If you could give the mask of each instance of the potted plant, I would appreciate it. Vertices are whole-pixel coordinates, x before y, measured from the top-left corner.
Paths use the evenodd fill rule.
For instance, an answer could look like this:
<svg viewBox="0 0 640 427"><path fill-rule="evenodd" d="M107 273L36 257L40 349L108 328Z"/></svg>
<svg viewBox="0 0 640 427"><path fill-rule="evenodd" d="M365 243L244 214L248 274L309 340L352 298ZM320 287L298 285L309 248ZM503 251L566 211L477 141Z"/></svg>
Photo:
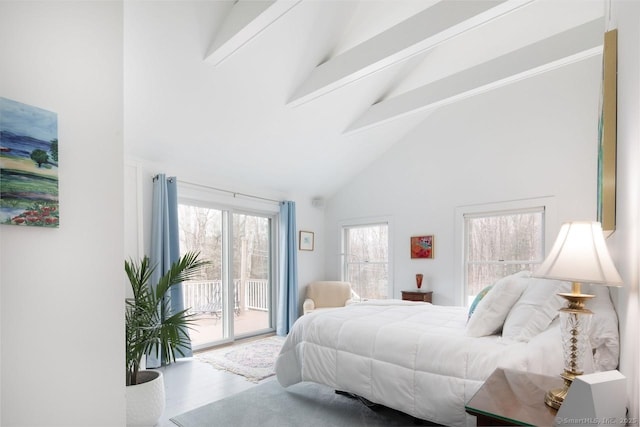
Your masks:
<svg viewBox="0 0 640 427"><path fill-rule="evenodd" d="M188 345L188 331L194 322L187 309L172 314L169 309L168 293L172 286L196 277L202 268L210 262L200 260L198 252L188 252L174 263L153 288L148 284L155 267L150 266L150 259L145 256L140 262L125 261L125 270L133 291L133 298L126 299L126 364L127 406L127 425L155 425L164 410L164 386L161 372L156 370L140 370L142 360L145 355L150 354L169 362L175 361L177 354L184 356L183 348Z"/></svg>

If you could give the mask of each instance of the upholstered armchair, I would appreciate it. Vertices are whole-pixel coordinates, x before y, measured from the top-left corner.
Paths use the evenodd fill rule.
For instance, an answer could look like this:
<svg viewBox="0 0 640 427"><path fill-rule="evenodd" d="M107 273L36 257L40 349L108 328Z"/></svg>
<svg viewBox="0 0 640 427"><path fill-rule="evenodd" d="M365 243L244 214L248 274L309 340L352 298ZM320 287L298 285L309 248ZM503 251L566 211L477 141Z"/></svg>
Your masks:
<svg viewBox="0 0 640 427"><path fill-rule="evenodd" d="M306 298L303 304L303 314L307 314L315 311L346 306L351 302L351 286L349 282L333 281L319 281L308 284L306 290Z"/></svg>

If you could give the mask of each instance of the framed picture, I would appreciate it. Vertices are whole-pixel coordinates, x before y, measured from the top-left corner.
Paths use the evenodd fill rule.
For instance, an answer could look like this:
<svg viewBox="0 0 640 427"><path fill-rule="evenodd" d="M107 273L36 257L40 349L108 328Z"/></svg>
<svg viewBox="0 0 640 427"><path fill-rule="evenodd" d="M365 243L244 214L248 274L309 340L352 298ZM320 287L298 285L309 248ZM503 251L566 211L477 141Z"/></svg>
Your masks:
<svg viewBox="0 0 640 427"><path fill-rule="evenodd" d="M434 258L434 235L426 235L424 236L416 236L412 237L410 242L411 246L411 258Z"/></svg>
<svg viewBox="0 0 640 427"><path fill-rule="evenodd" d="M314 233L309 231L299 231L299 250L312 251L314 250Z"/></svg>

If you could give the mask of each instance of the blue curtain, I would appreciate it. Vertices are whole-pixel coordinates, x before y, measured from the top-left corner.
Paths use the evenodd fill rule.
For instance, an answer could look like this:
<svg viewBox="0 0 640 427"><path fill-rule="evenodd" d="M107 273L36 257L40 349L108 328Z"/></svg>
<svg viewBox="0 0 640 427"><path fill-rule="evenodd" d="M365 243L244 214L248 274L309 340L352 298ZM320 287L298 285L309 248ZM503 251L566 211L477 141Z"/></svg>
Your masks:
<svg viewBox="0 0 640 427"><path fill-rule="evenodd" d="M177 190L177 180L174 176L168 178L163 174L158 174L153 180L152 221L150 263L155 269L150 282L153 287L159 281L160 277L166 273L172 264L180 258ZM182 291L182 284L172 286L166 302L169 306L169 312L173 313L184 309L184 303ZM146 365L149 368L157 367L169 362L164 360L159 360L153 355L148 355ZM186 357L192 355L190 344L187 348L181 348Z"/></svg>
<svg viewBox="0 0 640 427"><path fill-rule="evenodd" d="M279 256L280 264L280 276L278 292L278 307L277 316L276 333L281 336L287 335L298 317L298 285L297 262L296 227L295 202L289 201L281 202L280 211L280 252Z"/></svg>

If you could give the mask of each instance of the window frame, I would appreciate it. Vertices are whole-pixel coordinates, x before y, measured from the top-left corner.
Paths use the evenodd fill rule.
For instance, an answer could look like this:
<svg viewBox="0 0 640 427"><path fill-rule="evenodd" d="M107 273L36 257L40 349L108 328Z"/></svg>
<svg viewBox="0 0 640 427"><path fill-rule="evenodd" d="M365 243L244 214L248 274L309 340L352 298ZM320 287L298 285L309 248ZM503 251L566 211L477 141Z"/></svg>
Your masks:
<svg viewBox="0 0 640 427"><path fill-rule="evenodd" d="M368 261L354 262L348 263L347 259L346 236L346 230L352 228L359 228L372 226L387 225L387 262L386 260L388 274L387 293L387 298L390 299L394 298L394 290L393 270L393 255L392 234L393 230L391 217L372 217L368 218L357 219L340 222L340 269L342 281L347 281L347 277L348 265L358 264L363 265L372 263ZM382 265L383 263L377 261L373 263ZM353 290L357 293L356 289Z"/></svg>
<svg viewBox="0 0 640 427"><path fill-rule="evenodd" d="M280 229L279 224L279 204L260 200L236 198L202 186L178 181L178 204L184 204L218 210L222 212L223 229L227 228L227 233L223 232L223 253L226 257L223 261L222 279L226 287L233 279L233 275L231 258L233 250L231 246L234 238L233 228L231 223L233 214L251 215L270 219L270 241L271 261L269 266L270 270L271 284L270 307L271 305L270 322L272 327L264 332L275 332L277 317L278 285L280 279L279 262L280 251L278 246ZM242 335L236 335L232 324L227 323L224 325L226 338L215 344L224 344L246 337ZM234 305L233 296L228 291L226 297L227 310ZM207 346L194 346L196 351Z"/></svg>
<svg viewBox="0 0 640 427"><path fill-rule="evenodd" d="M453 299L458 305L467 306L466 261L466 250L467 238L465 221L467 217L474 216L479 217L494 214L524 213L539 209L544 209L542 242L543 252L543 260L547 252L547 242L553 242L554 234L558 227L555 198L553 196L483 204L461 206L456 208L455 235L455 260L454 279L456 284Z"/></svg>

